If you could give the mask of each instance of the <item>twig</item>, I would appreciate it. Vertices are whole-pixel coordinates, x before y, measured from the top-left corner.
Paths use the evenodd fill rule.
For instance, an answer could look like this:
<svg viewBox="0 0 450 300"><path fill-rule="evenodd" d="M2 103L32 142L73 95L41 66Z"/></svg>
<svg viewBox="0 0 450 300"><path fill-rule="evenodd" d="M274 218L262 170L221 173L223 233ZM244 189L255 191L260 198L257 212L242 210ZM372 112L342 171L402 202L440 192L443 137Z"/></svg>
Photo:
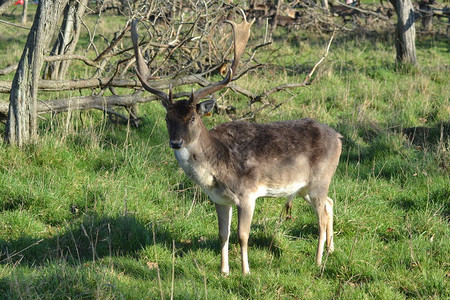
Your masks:
<svg viewBox="0 0 450 300"><path fill-rule="evenodd" d="M305 83L308 82L311 77L314 73L316 69L324 60L328 55L331 44L334 38L335 32L334 30L333 33L328 43L325 54L322 57L314 66L311 71L305 79L304 81Z"/></svg>
<svg viewBox="0 0 450 300"><path fill-rule="evenodd" d="M92 249L92 260L94 264L95 262L95 258L96 254L95 247L92 237L88 235L88 234L83 224L81 224L81 228L82 228L84 234L88 240Z"/></svg>
<svg viewBox="0 0 450 300"><path fill-rule="evenodd" d="M175 264L175 240L173 240L172 243L172 273L171 290L171 295L170 299L173 300L174 292L174 282Z"/></svg>
<svg viewBox="0 0 450 300"><path fill-rule="evenodd" d="M382 19L386 21L389 21L390 19L388 17L378 13L372 11L366 10L360 8L345 4L346 3L339 2L339 6L340 5L344 7L358 11L364 14L372 15L378 18Z"/></svg>
<svg viewBox="0 0 450 300"><path fill-rule="evenodd" d="M93 60L96 62L97 62L104 58L103 57L113 49L125 35L129 30L131 27L131 20L128 20L126 24L125 23L125 27L122 31L109 45L102 53L97 56L98 57Z"/></svg>
<svg viewBox="0 0 450 300"><path fill-rule="evenodd" d="M8 21L0 20L0 23L4 23L4 24L16 27L27 30L31 30L31 28L23 26L9 22Z"/></svg>
<svg viewBox="0 0 450 300"><path fill-rule="evenodd" d="M411 263L417 265L422 271L422 267L414 252L413 247L413 240L411 228L411 224L409 220L409 216L407 215L406 214L407 222L406 221L407 226L406 227L407 229L409 240L410 256L412 261L413 262Z"/></svg>
<svg viewBox="0 0 450 300"><path fill-rule="evenodd" d="M196 259L194 257L193 260L199 272L203 275L204 281L205 297L204 299L206 300L208 299L207 286L207 280L205 272L200 268L198 263Z"/></svg>
<svg viewBox="0 0 450 300"><path fill-rule="evenodd" d="M321 57L321 58L313 67L310 72L306 77L303 82L297 83L293 83L283 84L275 87L270 90L266 91L260 95L256 96L253 101L254 102L258 102L274 93L279 91L288 89L290 88L305 87L315 82L315 80L310 80L312 76L315 72L317 68L325 59L328 56L330 47L333 40L334 39L335 31L334 31L327 45L325 54Z"/></svg>
<svg viewBox="0 0 450 300"><path fill-rule="evenodd" d="M64 55L46 56L44 57L44 61L47 62L52 62L66 60L79 60L83 61L86 65L94 67L101 69L101 66L100 66L95 62L91 60L84 56L75 54L71 54L69 55Z"/></svg>
<svg viewBox="0 0 450 300"><path fill-rule="evenodd" d="M161 299L164 300L164 293L162 287L162 283L161 279L159 266L158 261L156 246L156 239L155 234L154 223L152 223L152 227L153 239L154 252L156 263L157 275L160 292Z"/></svg>
<svg viewBox="0 0 450 300"><path fill-rule="evenodd" d="M42 242L45 239L41 239L37 241L21 250L12 254L13 255L8 255L5 259L1 260L0 263L2 263L7 260L11 259L12 257L16 256L32 247Z"/></svg>

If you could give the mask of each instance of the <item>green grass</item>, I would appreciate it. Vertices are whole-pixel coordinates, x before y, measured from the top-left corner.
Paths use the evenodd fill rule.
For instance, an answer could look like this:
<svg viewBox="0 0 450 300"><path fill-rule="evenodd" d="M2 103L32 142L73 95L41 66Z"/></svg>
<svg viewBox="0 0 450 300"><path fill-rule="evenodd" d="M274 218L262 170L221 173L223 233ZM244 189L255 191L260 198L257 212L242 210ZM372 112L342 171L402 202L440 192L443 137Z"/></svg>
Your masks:
<svg viewBox="0 0 450 300"><path fill-rule="evenodd" d="M449 126L450 113L448 81L449 41L439 36L418 38L417 49L420 67L407 70L396 67L392 39L340 35L332 45L329 57L320 69L321 79L309 89L299 89L296 97L273 111L269 109L256 116L257 122L312 117L331 125L344 135L344 146L340 163L330 189L330 196L335 199L335 252L325 257L324 269L317 268L314 261L317 239L316 215L301 198L294 202L292 221L280 221L279 216L284 206L284 200L260 199L256 207L250 239L249 260L252 274L241 276L236 216L234 211L230 249L230 277L220 276L220 260L215 209L199 188L192 184L180 170L168 146L163 109L157 102L139 106L142 123L138 129L111 123L96 111L56 115L40 122L40 143L20 149L0 144L0 299L124 298L129 299L170 297L173 292L174 299L287 299L360 299L449 298L450 247ZM252 73L240 79L239 84L256 93L281 83L301 81L323 52L328 38L301 32L299 40L293 33L282 34L267 52L261 53L262 59L275 63L268 53L273 50L279 55L276 62L287 69L273 68ZM242 111L248 108L244 99L229 92L225 99ZM204 120L209 128L229 119L226 115L216 114ZM2 64L21 57L8 51L0 42ZM25 38L21 35L9 41L18 50ZM410 128L418 131L413 141L405 134ZM278 92L271 101L280 101L289 95ZM258 44L256 33L251 42Z"/></svg>

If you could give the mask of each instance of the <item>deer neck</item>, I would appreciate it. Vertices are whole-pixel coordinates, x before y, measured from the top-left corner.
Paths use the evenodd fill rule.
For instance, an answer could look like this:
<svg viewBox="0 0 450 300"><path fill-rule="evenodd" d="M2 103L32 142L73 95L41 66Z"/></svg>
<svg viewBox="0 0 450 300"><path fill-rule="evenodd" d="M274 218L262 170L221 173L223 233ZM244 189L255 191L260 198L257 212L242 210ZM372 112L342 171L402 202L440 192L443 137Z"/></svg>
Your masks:
<svg viewBox="0 0 450 300"><path fill-rule="evenodd" d="M214 145L210 136L209 132L202 122L199 127L199 133L189 145L180 149L174 151L175 156L180 166L189 178L203 187L211 187L214 183L214 178L212 172L211 154L214 153Z"/></svg>

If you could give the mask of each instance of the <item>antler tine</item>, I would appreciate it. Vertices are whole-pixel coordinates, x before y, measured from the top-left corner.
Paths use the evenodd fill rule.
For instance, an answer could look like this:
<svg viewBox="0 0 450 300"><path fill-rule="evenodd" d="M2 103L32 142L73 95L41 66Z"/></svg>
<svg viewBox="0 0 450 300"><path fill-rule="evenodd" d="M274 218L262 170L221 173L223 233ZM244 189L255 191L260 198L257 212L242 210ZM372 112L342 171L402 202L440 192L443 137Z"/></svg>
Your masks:
<svg viewBox="0 0 450 300"><path fill-rule="evenodd" d="M201 99L215 92L220 90L230 83L233 76L233 72L231 68L230 68L225 78L221 81L217 83L213 84L212 84L201 89L196 91L196 92L191 94L190 100L190 105L196 105L200 99Z"/></svg>
<svg viewBox="0 0 450 300"><path fill-rule="evenodd" d="M232 27L234 39L234 59L231 68L234 74L235 73L241 57L244 52L246 46L250 35L250 28L256 20L254 19L250 22L247 21L246 16L243 10L239 9L240 13L242 14L243 20L240 24L238 24L232 21L226 20L224 22L229 23Z"/></svg>
<svg viewBox="0 0 450 300"><path fill-rule="evenodd" d="M137 31L137 24L140 20L133 20L131 26L131 35L136 61L136 65L137 70L136 74L145 90L159 97L162 101L164 106L166 107L171 104L173 104L173 99L163 92L152 87L147 83L146 78L148 78L149 71L138 45L138 41L139 37Z"/></svg>
<svg viewBox="0 0 450 300"><path fill-rule="evenodd" d="M173 104L173 87L171 83L169 85L169 93L168 98L170 103Z"/></svg>
<svg viewBox="0 0 450 300"><path fill-rule="evenodd" d="M250 28L256 19L253 19L250 23L248 23L244 12L241 8L240 11L243 17L243 21L238 24L232 21L226 20L224 21L232 26L233 33L234 49L234 57L232 65L228 72L226 77L222 81L203 88L197 91L190 99L191 105L195 105L201 99L223 88L230 83L234 74L235 74L241 57L244 52L246 46L250 35Z"/></svg>
<svg viewBox="0 0 450 300"><path fill-rule="evenodd" d="M138 72L142 75L143 78L147 78L148 76L149 71L147 66L145 63L138 45L139 43L138 38L139 40L139 36L137 32L137 24L140 20L133 20L131 24L131 36L133 44L133 47L135 55L137 67Z"/></svg>

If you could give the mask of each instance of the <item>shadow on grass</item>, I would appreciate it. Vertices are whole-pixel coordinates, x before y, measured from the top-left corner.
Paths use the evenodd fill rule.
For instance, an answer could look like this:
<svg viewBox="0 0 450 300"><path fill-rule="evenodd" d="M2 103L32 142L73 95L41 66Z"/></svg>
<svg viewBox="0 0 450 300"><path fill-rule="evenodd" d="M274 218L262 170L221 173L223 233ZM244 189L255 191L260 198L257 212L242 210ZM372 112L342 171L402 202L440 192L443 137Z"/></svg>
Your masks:
<svg viewBox="0 0 450 300"><path fill-rule="evenodd" d="M150 225L144 225L132 215L113 217L100 217L96 215L86 215L83 220L70 222L63 234L55 234L49 238L38 238L27 236L22 236L14 240L0 239L0 264L27 264L31 266L42 266L51 261L56 261L60 260L74 266L111 256L118 257L137 257L143 248L154 244L153 239L154 234L156 244L171 251L173 240L177 250L176 255L180 257L191 251L197 251L203 249L212 249L220 255L218 235L214 234L210 236L200 236L188 239L183 238L170 230L170 224L155 224L154 228ZM231 234L231 242L237 242L236 234Z"/></svg>
<svg viewBox="0 0 450 300"><path fill-rule="evenodd" d="M217 256L217 259L220 260L220 245L218 233L205 236L199 236L189 239L180 239L170 232L166 230L163 230L159 229L155 229L155 235L156 243L168 247L175 241L177 251L175 252L176 257L182 257L187 253L192 251L194 252L204 250L213 250ZM276 257L280 257L282 254L282 250L281 241L274 232L267 232L256 224L253 224L251 230L249 240L249 248L253 248L264 249ZM230 235L230 247L233 245L239 245L237 231L232 229Z"/></svg>
<svg viewBox="0 0 450 300"><path fill-rule="evenodd" d="M394 128L390 130L383 129L376 124L368 123L362 123L355 126L350 124L344 123L338 125L340 132L344 135L343 139L343 152L340 158L347 158L348 162L359 163L368 161L371 162L376 157L386 157L393 154L397 154L394 145L395 139L393 135L397 134L404 135L407 141L410 145L415 146L414 150L437 150L448 142L450 138L450 123L444 122L431 127L420 127ZM356 130L359 136L369 145L361 146L354 140L350 138L351 132Z"/></svg>
<svg viewBox="0 0 450 300"><path fill-rule="evenodd" d="M418 146L424 148L428 148L432 146L436 146L445 142L450 139L450 123L448 122L438 124L433 127L413 127L403 128L401 131L410 141L413 145Z"/></svg>
<svg viewBox="0 0 450 300"><path fill-rule="evenodd" d="M299 237L305 239L318 239L319 235L318 236L319 231L317 221L312 222L314 223L309 223L305 224L302 226L297 226L289 231L289 235L296 237Z"/></svg>
<svg viewBox="0 0 450 300"><path fill-rule="evenodd" d="M35 265L40 265L45 263L52 259L63 259L71 263L88 261L92 261L106 256L117 255L133 255L151 242L150 235L147 229L132 216L108 217L100 217L93 215L87 215L83 221L78 223L69 225L65 233L46 239L23 236L15 240L9 241L0 238L0 264L17 262Z"/></svg>

